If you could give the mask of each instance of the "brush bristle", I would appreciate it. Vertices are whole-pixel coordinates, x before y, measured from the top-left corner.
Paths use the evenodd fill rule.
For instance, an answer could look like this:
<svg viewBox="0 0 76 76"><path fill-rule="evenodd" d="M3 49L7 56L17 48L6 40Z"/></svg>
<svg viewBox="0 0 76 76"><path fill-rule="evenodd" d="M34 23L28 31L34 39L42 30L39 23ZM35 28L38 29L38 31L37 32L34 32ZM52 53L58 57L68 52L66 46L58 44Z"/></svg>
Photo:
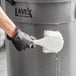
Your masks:
<svg viewBox="0 0 76 76"><path fill-rule="evenodd" d="M45 39L47 42L47 46L43 48L43 53L57 53L62 50L64 42L62 34L58 31L50 31L46 30L48 31L44 31L44 35ZM53 39L52 40L52 38L53 38Z"/></svg>

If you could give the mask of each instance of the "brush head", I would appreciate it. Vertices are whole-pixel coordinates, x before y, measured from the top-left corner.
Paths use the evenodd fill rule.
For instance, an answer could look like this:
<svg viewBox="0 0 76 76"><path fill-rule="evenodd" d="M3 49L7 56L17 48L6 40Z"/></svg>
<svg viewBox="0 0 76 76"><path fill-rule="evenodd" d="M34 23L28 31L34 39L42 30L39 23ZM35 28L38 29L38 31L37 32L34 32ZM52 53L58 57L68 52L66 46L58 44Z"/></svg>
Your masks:
<svg viewBox="0 0 76 76"><path fill-rule="evenodd" d="M46 30L48 31L44 31L44 37L40 39L34 41L35 44L40 46L43 47L43 53L57 53L62 50L64 42L62 34L58 31L50 31Z"/></svg>
<svg viewBox="0 0 76 76"><path fill-rule="evenodd" d="M62 34L58 31L44 31L44 37L47 44L48 45L44 47L43 50L44 53L57 53L62 50L64 42ZM45 49L45 47L46 47L46 48Z"/></svg>

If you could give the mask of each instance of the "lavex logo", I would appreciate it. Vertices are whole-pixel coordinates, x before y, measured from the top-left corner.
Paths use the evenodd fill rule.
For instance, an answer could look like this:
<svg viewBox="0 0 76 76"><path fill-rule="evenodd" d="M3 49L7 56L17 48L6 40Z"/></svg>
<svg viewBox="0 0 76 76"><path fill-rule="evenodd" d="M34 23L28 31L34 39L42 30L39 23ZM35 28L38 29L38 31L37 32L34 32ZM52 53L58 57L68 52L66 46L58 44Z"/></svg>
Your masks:
<svg viewBox="0 0 76 76"><path fill-rule="evenodd" d="M31 11L33 10L29 9L29 7L25 9L21 8L15 8L15 16L26 17L31 17L32 19L32 16Z"/></svg>

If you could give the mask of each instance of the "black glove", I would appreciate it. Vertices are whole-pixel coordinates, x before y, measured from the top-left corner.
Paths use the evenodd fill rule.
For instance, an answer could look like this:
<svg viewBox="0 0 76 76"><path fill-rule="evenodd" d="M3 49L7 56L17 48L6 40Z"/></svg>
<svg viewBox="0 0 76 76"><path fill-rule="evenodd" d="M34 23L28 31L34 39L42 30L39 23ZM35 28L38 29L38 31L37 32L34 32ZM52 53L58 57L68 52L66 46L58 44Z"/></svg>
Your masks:
<svg viewBox="0 0 76 76"><path fill-rule="evenodd" d="M9 36L6 37L10 40L11 40L16 49L19 51L25 50L27 48L33 48L34 46L32 42L32 41L31 37L27 34L18 29L16 34L14 38L10 38Z"/></svg>

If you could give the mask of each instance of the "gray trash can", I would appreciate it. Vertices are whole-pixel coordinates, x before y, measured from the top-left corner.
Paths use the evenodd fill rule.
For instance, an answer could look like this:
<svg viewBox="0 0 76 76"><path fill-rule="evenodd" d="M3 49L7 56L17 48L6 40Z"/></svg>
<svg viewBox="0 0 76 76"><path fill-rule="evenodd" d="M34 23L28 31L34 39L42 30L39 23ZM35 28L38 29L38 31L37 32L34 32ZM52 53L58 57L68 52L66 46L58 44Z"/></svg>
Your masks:
<svg viewBox="0 0 76 76"><path fill-rule="evenodd" d="M3 6L5 5L6 9L5 7L6 12L8 15L15 23L23 31L29 34L30 35L32 35L39 39L39 38L43 37L44 33L45 30L60 31L64 38L64 45L62 50L58 53L57 54L53 53L46 54L42 52L42 47L38 46L36 48L32 49L28 49L21 52L17 51L16 49L11 42L7 40L7 60L8 72L8 76L76 76L76 71L75 73L76 67L76 59L75 61L76 54L75 49L76 51L76 46L75 48L76 42L76 36L74 35L76 31L76 26L72 22L74 18L73 9L74 4L71 3L74 3L70 0L2 0L2 3L6 3ZM13 2L13 5L11 5L12 3L10 2ZM15 1L15 5L14 3Z"/></svg>

